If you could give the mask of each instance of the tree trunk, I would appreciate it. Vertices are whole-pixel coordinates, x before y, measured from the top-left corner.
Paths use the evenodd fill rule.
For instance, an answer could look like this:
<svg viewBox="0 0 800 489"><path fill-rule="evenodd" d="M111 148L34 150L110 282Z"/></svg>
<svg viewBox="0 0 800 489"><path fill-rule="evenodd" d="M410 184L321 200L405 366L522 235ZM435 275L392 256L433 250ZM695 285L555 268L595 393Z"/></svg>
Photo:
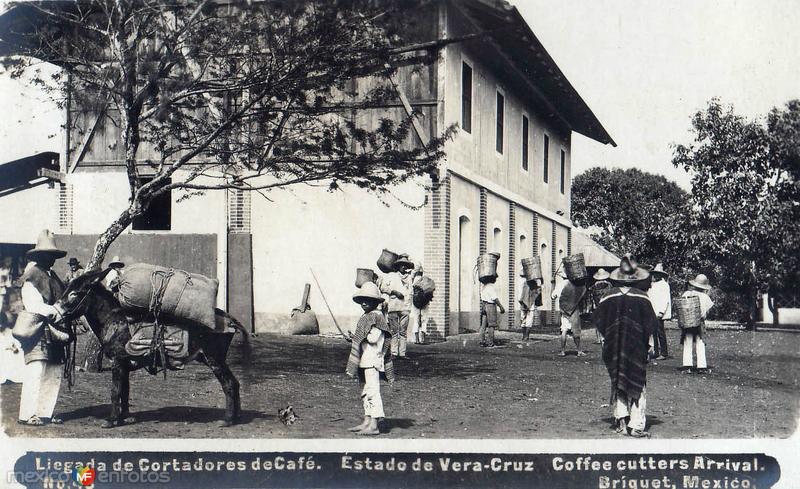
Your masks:
<svg viewBox="0 0 800 489"><path fill-rule="evenodd" d="M97 240L91 257L87 265L87 271L99 269L111 244L116 240L132 222L135 215L131 206L120 214L114 222L108 227L106 231L99 236Z"/></svg>
<svg viewBox="0 0 800 489"><path fill-rule="evenodd" d="M756 331L756 323L758 320L758 314L757 297L758 293L757 288L753 290L747 290L745 293L745 298L748 305L748 309L747 320L745 324L745 329L749 331Z"/></svg>
<svg viewBox="0 0 800 489"><path fill-rule="evenodd" d="M87 265L87 270L98 270L103 262L104 258L109 247L122 232L129 226L133 219L133 214L130 208L124 211L109 227L106 231L99 236L96 242L93 253ZM88 341L84 349L84 368L89 372L100 372L102 369L102 347L98 339L94 334L90 334Z"/></svg>

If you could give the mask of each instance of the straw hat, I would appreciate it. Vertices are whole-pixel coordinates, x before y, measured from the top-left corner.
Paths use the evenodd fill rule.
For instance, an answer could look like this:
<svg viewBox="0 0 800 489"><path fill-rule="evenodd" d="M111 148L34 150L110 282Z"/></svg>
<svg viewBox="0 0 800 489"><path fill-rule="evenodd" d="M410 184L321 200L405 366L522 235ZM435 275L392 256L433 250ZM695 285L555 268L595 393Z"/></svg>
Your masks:
<svg viewBox="0 0 800 489"><path fill-rule="evenodd" d="M410 269L414 269L414 264L409 258L407 254L401 254L398 259L394 262L393 267L395 271L399 271L401 267L405 267Z"/></svg>
<svg viewBox="0 0 800 489"><path fill-rule="evenodd" d="M34 261L41 256L49 254L57 259L66 256L67 252L60 249L56 246L54 235L49 230L45 229L38 235L36 246L32 249L27 251L26 256L30 259Z"/></svg>
<svg viewBox="0 0 800 489"><path fill-rule="evenodd" d="M123 267L125 266L124 262L121 261L119 256L117 255L116 254L108 264L108 267L112 267L116 266Z"/></svg>
<svg viewBox="0 0 800 489"><path fill-rule="evenodd" d="M648 271L638 266L638 264L635 259L631 254L625 254L621 260L620 266L610 274L610 278L612 281L624 284L632 284L646 279L651 275Z"/></svg>
<svg viewBox="0 0 800 489"><path fill-rule="evenodd" d="M359 302L359 300L365 298L379 302L383 302L384 300L378 287L375 283L371 282L366 282L359 288L353 296L354 302Z"/></svg>
<svg viewBox="0 0 800 489"><path fill-rule="evenodd" d="M689 281L689 284L700 289L705 290L709 290L712 288L709 281L708 277L704 274L701 273L696 276L695 279Z"/></svg>
<svg viewBox="0 0 800 489"><path fill-rule="evenodd" d="M670 277L669 276L669 274L665 271L662 263L658 263L653 269L650 274L656 275L654 274L659 274L664 278Z"/></svg>
<svg viewBox="0 0 800 489"><path fill-rule="evenodd" d="M80 261L75 257L71 257L68 261L68 265L80 265Z"/></svg>
<svg viewBox="0 0 800 489"><path fill-rule="evenodd" d="M610 278L610 274L604 269L600 268L593 276L593 280L598 281L608 280Z"/></svg>

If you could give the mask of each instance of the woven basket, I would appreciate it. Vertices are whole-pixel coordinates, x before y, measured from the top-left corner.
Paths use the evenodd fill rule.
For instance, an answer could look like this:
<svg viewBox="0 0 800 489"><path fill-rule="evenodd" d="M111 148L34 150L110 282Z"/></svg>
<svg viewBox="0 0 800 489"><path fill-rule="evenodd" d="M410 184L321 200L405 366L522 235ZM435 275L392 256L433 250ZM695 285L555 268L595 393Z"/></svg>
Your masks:
<svg viewBox="0 0 800 489"><path fill-rule="evenodd" d="M492 254L484 254L479 256L477 264L478 271L478 275L479 279L483 279L495 276L497 275L497 267L498 259L496 255Z"/></svg>
<svg viewBox="0 0 800 489"><path fill-rule="evenodd" d="M702 326L703 321L701 315L700 301L698 297L683 297L685 298L680 298L675 301L675 307L677 315L678 324L681 329L698 328Z"/></svg>
<svg viewBox="0 0 800 489"><path fill-rule="evenodd" d="M384 273L389 273L394 271L394 263L398 260L399 256L398 254L387 249L383 249L382 253L377 261L377 265L380 270Z"/></svg>
<svg viewBox="0 0 800 489"><path fill-rule="evenodd" d="M530 258L522 258L521 263L523 270L523 274L526 280L529 281L537 279L543 279L543 275L540 257L536 255Z"/></svg>
<svg viewBox="0 0 800 489"><path fill-rule="evenodd" d="M375 282L376 278L375 279L376 274L372 269L364 268L358 268L356 277L355 282L355 286L359 289L364 283L371 282Z"/></svg>
<svg viewBox="0 0 800 489"><path fill-rule="evenodd" d="M583 279L587 277L587 273L584 256L581 252L573 255L568 256L563 259L563 266L568 279L572 281Z"/></svg>

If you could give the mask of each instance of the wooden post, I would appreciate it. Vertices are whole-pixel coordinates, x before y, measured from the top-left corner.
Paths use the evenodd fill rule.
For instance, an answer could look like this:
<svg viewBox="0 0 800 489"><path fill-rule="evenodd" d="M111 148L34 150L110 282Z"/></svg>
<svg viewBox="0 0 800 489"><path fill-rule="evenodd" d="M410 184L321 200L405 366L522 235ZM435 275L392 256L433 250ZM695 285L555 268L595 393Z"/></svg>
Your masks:
<svg viewBox="0 0 800 489"><path fill-rule="evenodd" d="M310 285L311 284L307 283L305 285L300 307L301 311L306 311L308 308L308 300L310 292Z"/></svg>

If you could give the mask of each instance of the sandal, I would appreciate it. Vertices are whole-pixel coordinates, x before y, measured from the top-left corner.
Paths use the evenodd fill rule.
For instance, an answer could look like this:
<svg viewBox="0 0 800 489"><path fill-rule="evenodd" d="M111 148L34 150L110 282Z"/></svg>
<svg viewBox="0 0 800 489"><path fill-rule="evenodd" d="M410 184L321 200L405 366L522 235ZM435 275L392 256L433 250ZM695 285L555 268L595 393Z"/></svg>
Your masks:
<svg viewBox="0 0 800 489"><path fill-rule="evenodd" d="M623 434L627 432L627 427L625 418L620 418L616 423L616 425L614 431L619 434Z"/></svg>
<svg viewBox="0 0 800 489"><path fill-rule="evenodd" d="M33 415L26 421L22 420L18 420L18 423L23 425L32 426L43 426L44 422L37 416Z"/></svg>
<svg viewBox="0 0 800 489"><path fill-rule="evenodd" d="M636 438L650 438L650 433L646 431L635 429L636 430L632 429L629 432L629 436Z"/></svg>
<svg viewBox="0 0 800 489"><path fill-rule="evenodd" d="M576 356L581 357L586 356L587 354L586 352L582 351L578 351L576 355Z"/></svg>
<svg viewBox="0 0 800 489"><path fill-rule="evenodd" d="M64 423L63 419L54 416L50 418L48 422L51 424L60 425Z"/></svg>

